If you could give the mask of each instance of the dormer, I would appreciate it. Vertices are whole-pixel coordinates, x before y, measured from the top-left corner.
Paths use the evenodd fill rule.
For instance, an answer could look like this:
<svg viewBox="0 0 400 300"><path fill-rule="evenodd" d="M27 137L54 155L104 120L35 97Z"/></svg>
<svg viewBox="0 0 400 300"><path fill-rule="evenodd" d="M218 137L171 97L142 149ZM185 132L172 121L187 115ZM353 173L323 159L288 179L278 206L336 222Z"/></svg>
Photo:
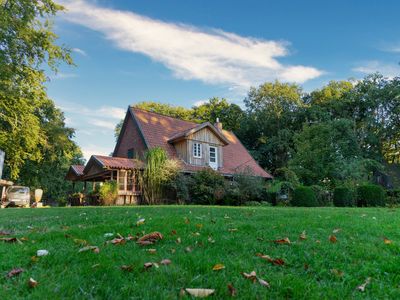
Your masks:
<svg viewBox="0 0 400 300"><path fill-rule="evenodd" d="M200 166L209 166L215 170L223 167L223 147L229 144L228 141L222 133L222 127L219 123L216 127L209 122L205 122L190 129L180 132L169 139L168 142L174 146L179 158L191 165Z"/></svg>

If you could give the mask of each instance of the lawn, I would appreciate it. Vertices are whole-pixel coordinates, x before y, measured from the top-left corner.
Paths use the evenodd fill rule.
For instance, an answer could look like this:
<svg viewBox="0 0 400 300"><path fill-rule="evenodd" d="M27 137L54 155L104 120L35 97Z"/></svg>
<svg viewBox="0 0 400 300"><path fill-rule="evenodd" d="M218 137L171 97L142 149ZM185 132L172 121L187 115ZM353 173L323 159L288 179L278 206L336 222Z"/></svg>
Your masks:
<svg viewBox="0 0 400 300"><path fill-rule="evenodd" d="M201 288L216 289L212 298L227 298L231 296L227 287L229 283L236 289L236 298L251 299L282 298L332 299L355 298L383 298L400 299L400 210L391 209L327 208L263 208L243 207L239 208L182 206L165 206L161 207L121 207L26 209L6 209L0 211L0 230L12 233L1 238L18 237L21 243L0 242L0 299L164 299L191 298L187 294L182 296L181 288ZM105 243L120 234L125 237L154 232L159 231L165 237L152 245L141 246L134 240L128 240L122 244ZM268 282L269 288L242 275L256 271L257 277ZM99 254L92 251L78 252L87 245L99 246ZM21 268L25 271L8 279L6 274L14 268ZM47 256L35 257L37 251L43 249L50 251ZM143 268L146 262L157 262L159 267ZM279 244L272 241L287 238L291 244ZM33 288L28 285L29 278L36 280L39 284ZM356 288L370 278L363 292ZM225 268L217 271L212 269L217 264L223 264ZM172 262L168 265L158 264L165 258ZM270 256L272 261L256 255L258 253ZM137 226L137 220L145 218L145 223ZM120 269L122 265L128 266L127 270ZM104 235L112 232L114 237Z"/></svg>

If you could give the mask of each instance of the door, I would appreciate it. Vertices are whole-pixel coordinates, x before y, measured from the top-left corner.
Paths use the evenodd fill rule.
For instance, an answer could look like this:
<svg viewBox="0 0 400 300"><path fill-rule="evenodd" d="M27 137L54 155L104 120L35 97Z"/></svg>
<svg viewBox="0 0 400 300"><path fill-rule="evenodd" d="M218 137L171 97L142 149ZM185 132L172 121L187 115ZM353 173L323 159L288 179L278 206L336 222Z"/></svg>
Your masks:
<svg viewBox="0 0 400 300"><path fill-rule="evenodd" d="M217 170L218 168L218 160L217 147L211 146L209 148L209 165L212 169Z"/></svg>

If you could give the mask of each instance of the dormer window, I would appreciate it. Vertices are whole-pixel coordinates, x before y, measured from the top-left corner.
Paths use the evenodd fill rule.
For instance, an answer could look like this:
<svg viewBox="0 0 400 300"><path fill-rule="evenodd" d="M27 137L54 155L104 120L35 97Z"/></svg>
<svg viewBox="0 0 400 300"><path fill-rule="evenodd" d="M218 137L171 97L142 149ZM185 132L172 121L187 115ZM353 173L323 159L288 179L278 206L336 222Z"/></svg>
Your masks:
<svg viewBox="0 0 400 300"><path fill-rule="evenodd" d="M202 154L201 147L201 143L193 143L193 157L196 158L200 158L202 157L201 152Z"/></svg>

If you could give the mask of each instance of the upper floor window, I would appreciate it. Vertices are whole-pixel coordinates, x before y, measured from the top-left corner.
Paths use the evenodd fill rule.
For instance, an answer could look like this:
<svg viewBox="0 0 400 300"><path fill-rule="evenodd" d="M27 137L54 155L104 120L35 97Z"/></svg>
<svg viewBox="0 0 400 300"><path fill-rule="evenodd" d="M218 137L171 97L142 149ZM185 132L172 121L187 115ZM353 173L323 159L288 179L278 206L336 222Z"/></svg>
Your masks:
<svg viewBox="0 0 400 300"><path fill-rule="evenodd" d="M193 157L196 158L200 158L202 157L201 152L201 144L199 143L194 143L193 146Z"/></svg>
<svg viewBox="0 0 400 300"><path fill-rule="evenodd" d="M135 154L134 151L134 150L135 149L131 148L129 150L128 148L127 156L129 159L133 159Z"/></svg>

